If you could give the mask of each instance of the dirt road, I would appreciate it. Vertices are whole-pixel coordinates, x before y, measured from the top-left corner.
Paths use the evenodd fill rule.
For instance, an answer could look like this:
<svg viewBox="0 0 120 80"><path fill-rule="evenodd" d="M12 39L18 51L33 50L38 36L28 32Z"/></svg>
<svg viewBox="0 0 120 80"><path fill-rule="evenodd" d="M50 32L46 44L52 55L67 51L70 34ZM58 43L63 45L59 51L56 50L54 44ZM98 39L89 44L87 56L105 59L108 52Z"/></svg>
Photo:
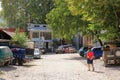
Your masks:
<svg viewBox="0 0 120 80"><path fill-rule="evenodd" d="M26 64L23 66L15 66L1 67L0 70L1 70L3 74L0 74L0 80L120 80L120 75L119 77L120 71L120 66L116 66L112 65L107 68L104 67L102 61L98 59L94 61L95 65L95 70L94 72L90 71L87 71L87 69L86 60L78 55L77 53L73 54L51 54L41 55L42 59L38 59Z"/></svg>

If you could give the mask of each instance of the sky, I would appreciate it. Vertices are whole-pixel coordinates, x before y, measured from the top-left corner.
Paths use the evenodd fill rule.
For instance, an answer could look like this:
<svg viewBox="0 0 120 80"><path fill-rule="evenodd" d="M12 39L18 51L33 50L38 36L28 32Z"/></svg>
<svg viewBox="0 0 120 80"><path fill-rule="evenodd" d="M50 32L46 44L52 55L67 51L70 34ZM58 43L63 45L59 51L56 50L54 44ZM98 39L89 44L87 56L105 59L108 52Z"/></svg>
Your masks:
<svg viewBox="0 0 120 80"><path fill-rule="evenodd" d="M0 12L2 10L1 5L1 1L0 4ZM0 22L1 24L3 20L0 18Z"/></svg>
<svg viewBox="0 0 120 80"><path fill-rule="evenodd" d="M1 3L0 1L0 12L2 10Z"/></svg>

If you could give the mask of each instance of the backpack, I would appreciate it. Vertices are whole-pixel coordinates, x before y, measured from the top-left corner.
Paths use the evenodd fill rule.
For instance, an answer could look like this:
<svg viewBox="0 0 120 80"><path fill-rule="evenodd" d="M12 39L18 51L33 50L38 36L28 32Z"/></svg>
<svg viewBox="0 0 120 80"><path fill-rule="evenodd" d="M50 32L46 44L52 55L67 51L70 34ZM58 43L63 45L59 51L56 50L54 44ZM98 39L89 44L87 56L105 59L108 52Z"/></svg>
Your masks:
<svg viewBox="0 0 120 80"><path fill-rule="evenodd" d="M94 57L94 52L93 51L89 51L88 53L87 51L87 58L89 59L93 59Z"/></svg>

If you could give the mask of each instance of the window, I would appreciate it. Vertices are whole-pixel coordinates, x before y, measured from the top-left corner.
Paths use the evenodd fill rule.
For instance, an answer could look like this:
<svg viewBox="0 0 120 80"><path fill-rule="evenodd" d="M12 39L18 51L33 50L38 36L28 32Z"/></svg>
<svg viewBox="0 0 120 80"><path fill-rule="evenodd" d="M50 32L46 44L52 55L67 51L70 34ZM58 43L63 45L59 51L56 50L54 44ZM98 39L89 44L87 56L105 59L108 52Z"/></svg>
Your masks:
<svg viewBox="0 0 120 80"><path fill-rule="evenodd" d="M52 33L50 32L43 32L43 36L45 37L45 40L51 40L52 38Z"/></svg>
<svg viewBox="0 0 120 80"><path fill-rule="evenodd" d="M37 32L33 32L33 38L39 38L39 33Z"/></svg>

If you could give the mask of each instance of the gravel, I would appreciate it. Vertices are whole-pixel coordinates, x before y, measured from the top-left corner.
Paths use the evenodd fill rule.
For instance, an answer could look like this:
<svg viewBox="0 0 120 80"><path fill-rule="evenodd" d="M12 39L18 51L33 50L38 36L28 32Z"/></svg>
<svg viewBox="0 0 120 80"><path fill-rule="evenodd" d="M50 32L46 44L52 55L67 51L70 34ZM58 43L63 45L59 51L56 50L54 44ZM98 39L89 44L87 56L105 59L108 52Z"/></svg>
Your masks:
<svg viewBox="0 0 120 80"><path fill-rule="evenodd" d="M120 66L118 65L111 65L108 67L107 68L103 66L103 62L99 59L94 60L95 67L95 71L94 72L90 71L87 71L87 68L86 59L81 57L76 53L70 54L56 54L51 53L43 55L42 54L42 59L36 59L32 61L21 66L16 65L16 66L11 65L6 67L0 67L0 71L5 74L0 74L0 80L120 80L120 75L119 77L120 71Z"/></svg>

